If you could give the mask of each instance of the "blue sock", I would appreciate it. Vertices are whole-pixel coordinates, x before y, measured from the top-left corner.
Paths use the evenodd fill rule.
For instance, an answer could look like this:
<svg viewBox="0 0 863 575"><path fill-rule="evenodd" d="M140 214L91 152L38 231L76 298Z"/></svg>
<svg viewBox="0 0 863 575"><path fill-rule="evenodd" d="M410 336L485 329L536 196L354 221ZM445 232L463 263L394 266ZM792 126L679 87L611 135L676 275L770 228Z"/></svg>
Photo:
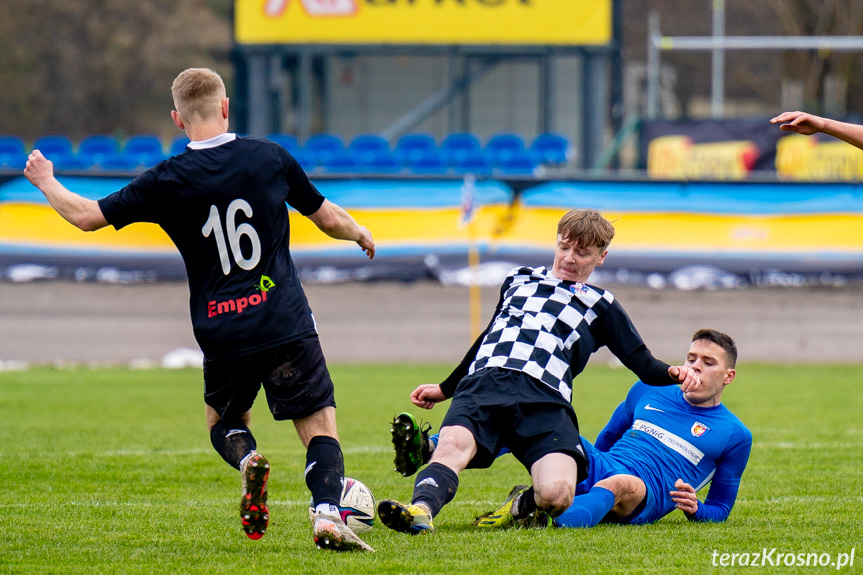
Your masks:
<svg viewBox="0 0 863 575"><path fill-rule="evenodd" d="M560 527L592 527L598 524L614 506L615 498L612 492L604 488L594 486L588 493L575 497L571 506L562 514L554 519Z"/></svg>

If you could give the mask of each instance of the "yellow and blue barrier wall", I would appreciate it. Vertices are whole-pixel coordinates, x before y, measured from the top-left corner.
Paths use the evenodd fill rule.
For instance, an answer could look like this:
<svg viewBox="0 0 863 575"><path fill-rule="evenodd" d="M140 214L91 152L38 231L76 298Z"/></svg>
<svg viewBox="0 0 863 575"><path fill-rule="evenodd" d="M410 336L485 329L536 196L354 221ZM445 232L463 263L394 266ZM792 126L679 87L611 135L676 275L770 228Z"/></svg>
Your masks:
<svg viewBox="0 0 863 575"><path fill-rule="evenodd" d="M686 265L711 265L739 274L768 269L813 273L826 272L863 277L863 189L856 183L805 183L614 181L477 180L470 185L473 217L465 223L465 183L462 179L372 178L355 179L321 178L314 183L327 198L344 207L374 233L379 255L370 263L354 244L329 239L308 220L293 214L291 249L299 268L363 268L367 279L414 279L429 277L429 256L442 265L465 266L469 247L475 247L483 261L498 260L535 265L551 263L557 221L569 208L594 207L615 223L616 234L604 269L626 268L643 272L668 272ZM13 176L0 180L0 271L15 265L37 264L54 267L57 276L90 279L86 271L106 266L129 270L147 270L146 278L183 279L185 270L169 238L154 224L135 224L118 231L108 228L90 233L81 232L62 220L23 177ZM96 200L126 185L128 177L60 177L61 183L79 194Z"/></svg>

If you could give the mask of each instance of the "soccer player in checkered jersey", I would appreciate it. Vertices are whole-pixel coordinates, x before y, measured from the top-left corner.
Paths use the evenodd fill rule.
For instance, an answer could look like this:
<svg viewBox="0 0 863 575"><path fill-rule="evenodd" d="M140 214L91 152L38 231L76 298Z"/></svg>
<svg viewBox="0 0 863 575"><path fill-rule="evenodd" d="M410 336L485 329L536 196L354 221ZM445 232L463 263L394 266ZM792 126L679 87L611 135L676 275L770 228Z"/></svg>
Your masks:
<svg viewBox="0 0 863 575"><path fill-rule="evenodd" d="M417 474L411 504L382 499L377 509L383 524L398 531L413 534L434 531L432 519L456 495L459 473L466 468L488 468L502 447L507 446L531 474L532 486L520 499L521 505L514 513L525 525L548 524L572 504L576 483L587 476L587 460L580 442L576 415L571 403L573 378L583 370L591 354L604 345L647 385L669 385L679 381L684 392L696 389L700 383L697 374L687 366L671 366L653 357L619 302L607 291L585 283L595 268L603 263L614 232L613 226L597 210L583 209L569 211L559 221L552 269L523 267L512 270L501 287L501 294L492 321L444 383L420 385L410 396L415 405L428 409L447 398L453 399L441 426L438 444L428 465ZM400 419L394 421L394 442L398 439Z"/></svg>
<svg viewBox="0 0 863 575"><path fill-rule="evenodd" d="M337 434L333 385L319 344L315 322L289 252L290 227L286 202L333 238L356 242L370 259L376 250L372 235L341 208L325 199L311 183L297 162L281 146L263 139L241 137L228 131L229 104L222 78L210 69L192 68L179 73L171 88L176 110L171 112L172 120L191 139L185 151L147 170L122 189L95 202L67 190L53 176L53 165L37 149L30 154L24 174L64 219L87 232L111 225L118 229L136 221L160 224L178 248L187 269L193 330L204 355L204 400L212 445L225 461L241 472L242 490L240 514L244 530L250 539L260 539L268 527L267 484L270 468L268 460L256 451L256 442L249 427L251 408L262 385L275 420L292 420L307 451L305 478L316 506L313 537L319 547L347 550L373 550L348 529L338 515L344 472L344 461Z"/></svg>

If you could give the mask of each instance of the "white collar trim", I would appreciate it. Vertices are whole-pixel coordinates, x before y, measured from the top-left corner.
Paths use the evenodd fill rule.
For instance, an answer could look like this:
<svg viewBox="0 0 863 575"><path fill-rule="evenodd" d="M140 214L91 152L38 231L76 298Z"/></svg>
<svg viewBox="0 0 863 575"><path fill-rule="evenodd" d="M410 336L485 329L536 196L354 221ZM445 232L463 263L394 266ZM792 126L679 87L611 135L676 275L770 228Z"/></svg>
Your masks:
<svg viewBox="0 0 863 575"><path fill-rule="evenodd" d="M236 133L225 133L206 140L196 141L191 141L186 147L196 150L211 148L219 146L234 140L237 138Z"/></svg>

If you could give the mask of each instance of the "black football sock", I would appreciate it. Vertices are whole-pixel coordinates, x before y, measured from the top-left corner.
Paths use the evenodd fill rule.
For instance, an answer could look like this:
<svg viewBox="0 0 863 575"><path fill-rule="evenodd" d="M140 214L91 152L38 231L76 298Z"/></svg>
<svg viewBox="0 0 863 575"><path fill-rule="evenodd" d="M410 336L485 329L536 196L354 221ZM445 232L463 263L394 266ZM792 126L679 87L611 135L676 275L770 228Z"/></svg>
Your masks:
<svg viewBox="0 0 863 575"><path fill-rule="evenodd" d="M436 516L443 507L453 499L457 491L459 482L457 474L446 466L439 463L431 463L417 474L412 500L412 504L422 503L428 506L432 517Z"/></svg>
<svg viewBox="0 0 863 575"><path fill-rule="evenodd" d="M328 436L315 436L309 442L306 459L305 480L310 491L315 505L326 503L337 506L339 505L343 486L342 482L344 477L344 459L338 440Z"/></svg>
<svg viewBox="0 0 863 575"><path fill-rule="evenodd" d="M512 515L517 518L521 517L525 517L537 509L537 506L535 500L535 492L533 486L531 486L518 497L512 509Z"/></svg>
<svg viewBox="0 0 863 575"><path fill-rule="evenodd" d="M239 422L228 425L223 421L219 421L210 431L211 442L218 453L229 465L239 470L242 459L256 448L256 441L249 428Z"/></svg>

